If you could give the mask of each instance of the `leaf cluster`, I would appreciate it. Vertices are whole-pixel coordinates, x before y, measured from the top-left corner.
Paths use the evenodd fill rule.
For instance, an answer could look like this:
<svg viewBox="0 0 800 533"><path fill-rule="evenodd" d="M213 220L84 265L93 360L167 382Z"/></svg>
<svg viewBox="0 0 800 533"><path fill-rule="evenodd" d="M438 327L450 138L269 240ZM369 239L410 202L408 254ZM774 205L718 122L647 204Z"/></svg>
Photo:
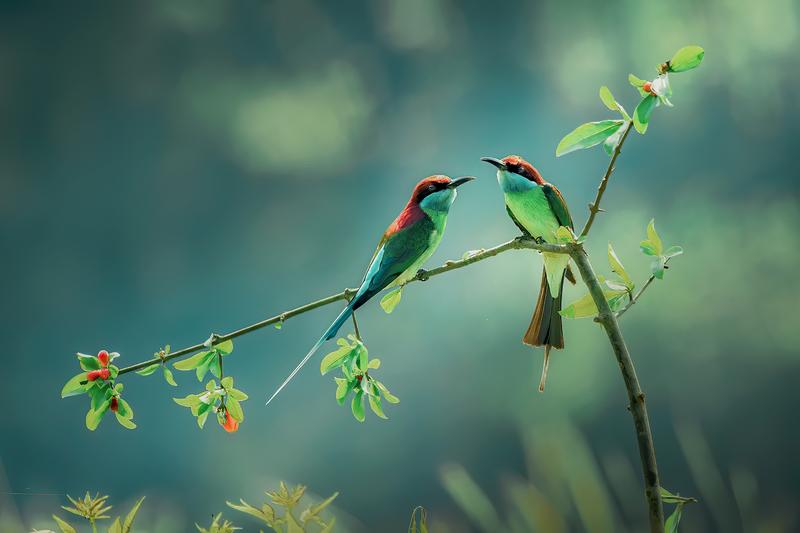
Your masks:
<svg viewBox="0 0 800 533"><path fill-rule="evenodd" d="M298 485L291 489L282 481L278 491L267 491L266 494L275 506L265 502L260 507L256 507L240 499L240 503L226 502L229 507L254 517L276 532L281 533L301 533L311 531L310 526L314 525L319 533L329 533L334 530L335 518L323 519L321 513L338 497L338 492L317 504L308 505L299 515L295 515L295 510L306 493L306 486ZM274 506L282 508L283 512L279 512Z"/></svg>
<svg viewBox="0 0 800 533"><path fill-rule="evenodd" d="M211 413L215 413L218 421L221 426L225 427L227 420L226 412L238 423L244 422L244 414L240 402L247 400L248 395L234 387L234 377L226 376L221 379L219 385L215 379L208 380L204 391L196 394L190 394L182 398L172 398L179 405L189 408L199 427L203 428L207 419Z"/></svg>
<svg viewBox="0 0 800 533"><path fill-rule="evenodd" d="M74 499L68 495L66 495L72 506L61 506L65 511L82 518L89 522L94 530L96 521L111 518L106 513L112 509L112 505L107 505L108 496L101 496L97 494L93 497L87 492L83 499ZM131 533L135 518L145 497L141 497L134 505L123 520L121 516L117 516L107 529L107 533ZM77 533L77 529L58 515L52 516L62 533Z"/></svg>

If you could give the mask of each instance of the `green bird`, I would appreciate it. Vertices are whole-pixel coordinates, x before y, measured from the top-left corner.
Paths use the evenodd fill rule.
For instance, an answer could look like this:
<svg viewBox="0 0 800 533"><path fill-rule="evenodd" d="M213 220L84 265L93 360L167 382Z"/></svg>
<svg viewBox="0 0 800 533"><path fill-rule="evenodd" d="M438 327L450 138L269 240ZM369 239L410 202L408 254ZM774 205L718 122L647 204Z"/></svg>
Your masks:
<svg viewBox="0 0 800 533"><path fill-rule="evenodd" d="M384 233L373 255L361 284L355 295L318 341L267 401L268 405L326 341L334 338L345 321L360 307L385 288L403 285L414 277L425 261L434 253L442 238L450 208L457 195L456 187L474 179L471 175L452 180L445 175L433 175L422 180L416 185L406 206Z"/></svg>
<svg viewBox="0 0 800 533"><path fill-rule="evenodd" d="M558 243L556 232L561 225L573 230L573 222L563 196L555 186L545 181L537 170L529 163L520 157L511 155L501 159L486 157L480 159L497 168L497 178L503 193L507 211L510 217L524 234L546 243ZM569 266L569 255L542 252L544 266L540 291L530 324L523 338L525 344L544 347L545 352L539 390L544 391L549 363L550 349L564 349L564 340L561 314L563 281L565 277L574 284L575 278Z"/></svg>

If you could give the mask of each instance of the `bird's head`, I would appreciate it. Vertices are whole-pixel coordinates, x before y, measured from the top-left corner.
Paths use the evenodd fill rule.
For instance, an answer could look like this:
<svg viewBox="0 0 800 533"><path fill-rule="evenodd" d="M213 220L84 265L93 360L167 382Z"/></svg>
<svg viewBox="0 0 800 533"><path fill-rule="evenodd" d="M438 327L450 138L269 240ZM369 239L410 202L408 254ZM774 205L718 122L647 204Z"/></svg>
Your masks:
<svg viewBox="0 0 800 533"><path fill-rule="evenodd" d="M411 197L411 202L416 204L424 211L430 215L437 212L447 212L457 196L456 188L465 183L474 179L472 176L467 176L451 179L447 176L441 175L434 175L421 180L415 187Z"/></svg>
<svg viewBox="0 0 800 533"><path fill-rule="evenodd" d="M490 164L497 168L497 175L498 181L505 192L507 192L529 189L536 186L544 184L544 180L536 168L524 159L516 155L510 155L500 159L489 157L482 157L481 160Z"/></svg>

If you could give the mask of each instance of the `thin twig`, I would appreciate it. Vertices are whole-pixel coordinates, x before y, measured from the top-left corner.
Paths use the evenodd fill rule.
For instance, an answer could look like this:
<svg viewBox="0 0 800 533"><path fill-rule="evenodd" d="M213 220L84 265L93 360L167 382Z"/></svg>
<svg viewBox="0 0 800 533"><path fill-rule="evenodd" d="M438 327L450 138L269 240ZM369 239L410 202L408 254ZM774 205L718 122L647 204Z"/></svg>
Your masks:
<svg viewBox="0 0 800 533"><path fill-rule="evenodd" d="M589 204L589 208L590 214L579 236L579 241L587 236L593 224L598 212L602 211L599 206L607 186L609 179L615 168L615 163L621 152L621 149L632 128L632 121L627 121L623 134L619 142L615 148L608 166L604 175L599 184L595 198L593 202Z"/></svg>
<svg viewBox="0 0 800 533"><path fill-rule="evenodd" d="M652 284L655 279L655 275L651 275L642 287L631 298L628 304L623 308L619 310L616 314L616 318L618 319L636 303L648 287ZM664 261L664 265L666 266L670 258L668 258Z"/></svg>
<svg viewBox="0 0 800 533"><path fill-rule="evenodd" d="M442 266L427 271L421 270L408 283L425 280L452 270L459 269L510 250L530 249L555 253L569 253L574 245L568 244L556 244L538 243L533 239L525 237L519 237L500 245L480 251L463 259L455 261L448 261ZM346 289L340 292L263 320L226 334L214 336L214 345L252 332L277 323L282 323L291 318L328 305L344 300L348 300L355 295L357 289ZM142 369L156 363L163 362L183 357L208 348L205 343L199 343L168 354L163 357L157 357L137 363L119 370L119 375Z"/></svg>

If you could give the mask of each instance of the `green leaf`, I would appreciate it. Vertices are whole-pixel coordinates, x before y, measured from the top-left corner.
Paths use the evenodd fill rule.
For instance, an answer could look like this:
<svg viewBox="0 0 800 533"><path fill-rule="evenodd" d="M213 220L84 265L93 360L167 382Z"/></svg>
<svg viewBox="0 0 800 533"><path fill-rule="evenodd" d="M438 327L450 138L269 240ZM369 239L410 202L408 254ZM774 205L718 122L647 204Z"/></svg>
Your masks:
<svg viewBox="0 0 800 533"><path fill-rule="evenodd" d="M368 365L368 369L375 369L375 370L379 369L381 364L381 360L376 358L372 359L370 359Z"/></svg>
<svg viewBox="0 0 800 533"><path fill-rule="evenodd" d="M640 88L646 83L646 81L639 78L632 74L629 74L628 79L629 82L633 87Z"/></svg>
<svg viewBox="0 0 800 533"><path fill-rule="evenodd" d="M283 326L283 322L281 319L281 321L274 323L274 328L278 330L281 330Z"/></svg>
<svg viewBox="0 0 800 533"><path fill-rule="evenodd" d="M381 392L384 399L388 402L392 404L396 404L401 401L389 391L383 383L376 380L373 380L375 384Z"/></svg>
<svg viewBox="0 0 800 533"><path fill-rule="evenodd" d="M226 406L230 414L236 421L241 422L244 420L243 410L239 402L230 396L226 401Z"/></svg>
<svg viewBox="0 0 800 533"><path fill-rule="evenodd" d="M60 529L62 533L78 533L76 529L68 523L56 515L52 515L52 517L57 524Z"/></svg>
<svg viewBox="0 0 800 533"><path fill-rule="evenodd" d="M171 370L165 365L163 367L163 375L166 382L172 386L178 387L176 386L178 386L174 378L174 376Z"/></svg>
<svg viewBox="0 0 800 533"><path fill-rule="evenodd" d="M137 427L135 423L129 418L123 417L118 411L115 415L118 422L124 427L131 430L135 429Z"/></svg>
<svg viewBox="0 0 800 533"><path fill-rule="evenodd" d="M684 503L678 503L675 508L673 512L667 519L665 523L665 533L678 533L678 527L681 519Z"/></svg>
<svg viewBox="0 0 800 533"><path fill-rule="evenodd" d="M337 385L335 396L336 399L341 405L346 397L350 389L349 382L348 380L341 378L334 378Z"/></svg>
<svg viewBox="0 0 800 533"><path fill-rule="evenodd" d="M593 317L597 315L598 311L594 301L590 293L586 294L560 311L561 317L573 319ZM610 300L616 297L627 294L627 290L617 290L607 289L603 291L606 298L610 304Z"/></svg>
<svg viewBox="0 0 800 533"><path fill-rule="evenodd" d="M651 113L655 106L658 99L655 95L649 94L640 101L635 110L633 118L634 126L640 134L645 134L647 129Z"/></svg>
<svg viewBox="0 0 800 533"><path fill-rule="evenodd" d="M586 123L581 125L564 137L559 143L556 150L557 157L574 151L592 147L605 141L608 137L612 135L624 124L624 120L605 120L601 121Z"/></svg>
<svg viewBox="0 0 800 533"><path fill-rule="evenodd" d="M233 388L234 382L234 380L232 376L227 376L222 379L220 383L223 388L228 389Z"/></svg>
<svg viewBox="0 0 800 533"><path fill-rule="evenodd" d="M336 350L326 355L322 360L320 366L320 371L323 376L328 372L343 365L346 359L354 349L347 343Z"/></svg>
<svg viewBox="0 0 800 533"><path fill-rule="evenodd" d="M702 62L704 55L704 49L701 47L696 45L692 45L681 48L677 51L669 61L669 71L674 72L684 72L696 68Z"/></svg>
<svg viewBox="0 0 800 533"><path fill-rule="evenodd" d="M602 86L599 91L599 95L601 100L606 106L610 110L619 112L627 122L630 118L623 106L616 101L610 90L606 86Z"/></svg>
<svg viewBox="0 0 800 533"><path fill-rule="evenodd" d="M85 421L87 427L90 431L94 431L98 426L102 419L110 404L110 400L107 400L101 404L98 409L90 409L87 413Z"/></svg>
<svg viewBox="0 0 800 533"><path fill-rule="evenodd" d="M569 228L565 226L559 226L555 233L556 240L560 243L574 243L576 239L573 231Z"/></svg>
<svg viewBox="0 0 800 533"><path fill-rule="evenodd" d="M61 391L61 398L64 398L85 393L90 384L91 383L87 381L86 372L81 372L66 382Z"/></svg>
<svg viewBox="0 0 800 533"><path fill-rule="evenodd" d="M665 256L657 256L651 263L651 270L654 276L658 279L663 279L665 270L666 260Z"/></svg>
<svg viewBox="0 0 800 533"><path fill-rule="evenodd" d="M209 362L207 367L209 371L210 370L212 374L218 378L220 378L222 373L221 363L220 359L222 355L216 354ZM200 373L200 367L197 370L199 380L200 379L203 379L199 377Z"/></svg>
<svg viewBox="0 0 800 533"><path fill-rule="evenodd" d="M199 398L196 394L191 394L183 398L173 398L174 402L178 405L191 408L197 406L200 402Z"/></svg>
<svg viewBox="0 0 800 533"><path fill-rule="evenodd" d="M210 411L208 410L208 406L207 406L205 411L198 415L196 419L198 426L202 429L208 417Z"/></svg>
<svg viewBox="0 0 800 533"><path fill-rule="evenodd" d="M365 419L365 413L362 399L363 393L360 389L354 396L351 404L351 408L353 415L358 422L363 422Z"/></svg>
<svg viewBox="0 0 800 533"><path fill-rule="evenodd" d="M77 355L81 368L86 371L97 370L101 368L100 360L95 356L79 353L75 355Z"/></svg>
<svg viewBox="0 0 800 533"><path fill-rule="evenodd" d="M91 398L91 408L95 410L99 409L103 402L109 401L112 394L111 389L106 382L101 384L97 384L88 391Z"/></svg>
<svg viewBox="0 0 800 533"><path fill-rule="evenodd" d="M239 401L244 401L248 399L248 395L241 391L237 389L231 387L225 389L229 397L233 398Z"/></svg>
<svg viewBox="0 0 800 533"><path fill-rule="evenodd" d="M366 347L363 343L359 342L357 346L358 356L358 366L362 371L366 371L368 368L368 351Z"/></svg>
<svg viewBox="0 0 800 533"><path fill-rule="evenodd" d="M605 285L609 288L615 291L623 291L627 292L628 291L628 287L624 284L613 280L606 280Z"/></svg>
<svg viewBox="0 0 800 533"><path fill-rule="evenodd" d="M618 275L628 289L633 289L634 283L630 276L625 269L615 252L610 242L608 245L608 256L609 264L613 272Z"/></svg>
<svg viewBox="0 0 800 533"><path fill-rule="evenodd" d="M118 409L117 413L121 416L125 418L130 419L134 416L132 408L128 402L121 398L118 398Z"/></svg>
<svg viewBox="0 0 800 533"><path fill-rule="evenodd" d="M174 363L173 366L176 369L182 371L186 371L194 369L198 367L206 362L205 360L210 353L213 353L210 351L202 351L184 360Z"/></svg>
<svg viewBox="0 0 800 533"><path fill-rule="evenodd" d="M663 244L660 237L656 231L654 223L654 219L651 219L647 227L647 236L649 241L651 242L656 253L656 255L662 255L663 251Z"/></svg>
<svg viewBox="0 0 800 533"><path fill-rule="evenodd" d="M124 520L122 532L125 533L130 533L134 521L140 507L145 497L141 497L136 503L129 512Z"/></svg>
<svg viewBox="0 0 800 533"><path fill-rule="evenodd" d="M120 517L116 517L114 521L110 527L108 528L107 533L122 533L122 527L120 519Z"/></svg>
<svg viewBox="0 0 800 533"><path fill-rule="evenodd" d="M401 299L403 288L398 288L389 292L380 299L380 304L383 309L387 314L391 314L394 309L399 303Z"/></svg>
<svg viewBox="0 0 800 533"><path fill-rule="evenodd" d="M654 256L657 255L654 247L652 243L648 240L644 240L640 242L640 248L642 252L646 255Z"/></svg>
<svg viewBox="0 0 800 533"><path fill-rule="evenodd" d="M681 246L672 246L666 250L663 255L667 258L670 258L683 254L684 252Z"/></svg>
<svg viewBox="0 0 800 533"><path fill-rule="evenodd" d="M229 339L218 344L213 345L213 348L218 351L224 355L230 354L233 350L233 341Z"/></svg>
<svg viewBox="0 0 800 533"><path fill-rule="evenodd" d="M369 395L368 400L370 407L375 414L379 417L385 419L389 418L384 414L381 404L381 400L379 396Z"/></svg>
<svg viewBox="0 0 800 533"><path fill-rule="evenodd" d="M146 367L136 371L137 374L144 376L148 376L154 373L161 365L161 363L155 363Z"/></svg>

